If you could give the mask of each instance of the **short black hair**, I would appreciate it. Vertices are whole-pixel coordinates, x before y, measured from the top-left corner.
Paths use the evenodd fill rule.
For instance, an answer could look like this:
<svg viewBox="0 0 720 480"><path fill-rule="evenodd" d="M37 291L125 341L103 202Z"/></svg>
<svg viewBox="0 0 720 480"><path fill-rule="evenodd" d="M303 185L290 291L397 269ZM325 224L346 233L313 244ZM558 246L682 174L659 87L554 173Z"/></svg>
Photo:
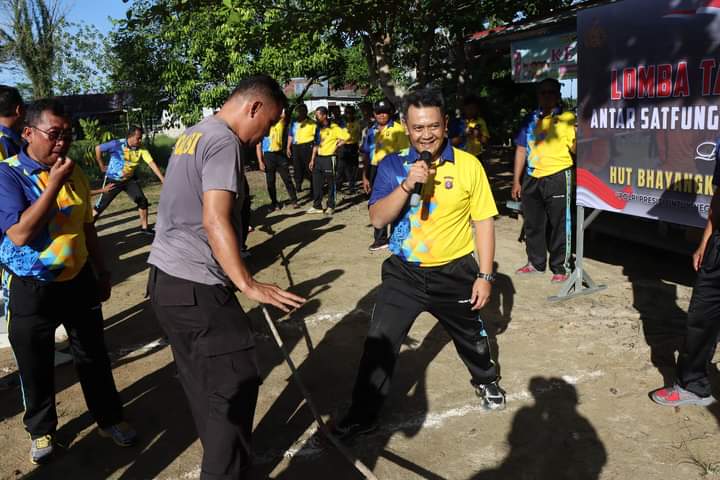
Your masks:
<svg viewBox="0 0 720 480"><path fill-rule="evenodd" d="M308 108L306 104L302 103L298 105L297 108L299 110L303 109L304 110L307 112L308 110Z"/></svg>
<svg viewBox="0 0 720 480"><path fill-rule="evenodd" d="M413 91L406 96L403 103L403 115L407 118L408 113L410 106L418 108L431 107L435 107L439 108L443 116L446 115L446 105L442 94L440 90L435 88L424 88Z"/></svg>
<svg viewBox="0 0 720 480"><path fill-rule="evenodd" d="M128 138L135 134L135 132L139 131L141 135L144 134L144 130L141 126L133 125L129 127L127 135Z"/></svg>
<svg viewBox="0 0 720 480"><path fill-rule="evenodd" d="M537 84L538 91L544 85L549 85L553 87L558 93L558 95L561 91L561 84L557 79L553 78L546 78L542 80Z"/></svg>
<svg viewBox="0 0 720 480"><path fill-rule="evenodd" d="M22 97L17 88L4 85L0 85L0 117L10 117L16 114L17 107L24 104Z"/></svg>
<svg viewBox="0 0 720 480"><path fill-rule="evenodd" d="M42 99L36 100L29 104L26 110L25 117L26 126L35 126L40 120L44 112L48 112L56 116L67 118L69 118L64 105L58 100L51 98Z"/></svg>
<svg viewBox="0 0 720 480"><path fill-rule="evenodd" d="M320 112L324 114L325 115L329 115L328 108L327 108L323 106L320 106L315 109L315 112Z"/></svg>
<svg viewBox="0 0 720 480"><path fill-rule="evenodd" d="M287 98L283 90L276 80L269 76L264 74L258 74L243 79L235 88L228 98L232 98L250 93L259 94L274 102L284 110L287 106Z"/></svg>

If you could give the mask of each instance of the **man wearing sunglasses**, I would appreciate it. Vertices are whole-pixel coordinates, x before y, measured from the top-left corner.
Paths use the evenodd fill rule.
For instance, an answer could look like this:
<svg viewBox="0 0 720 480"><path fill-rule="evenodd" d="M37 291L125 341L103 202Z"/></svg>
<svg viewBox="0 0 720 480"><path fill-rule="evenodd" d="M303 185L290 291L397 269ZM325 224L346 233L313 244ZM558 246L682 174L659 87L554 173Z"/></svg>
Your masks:
<svg viewBox="0 0 720 480"><path fill-rule="evenodd" d="M105 181L112 181L116 185L110 192L102 194L95 205L95 218L99 217L121 191L125 191L137 206L141 223L140 233L151 236L155 233L148 225L148 202L138 182L135 171L141 160L147 164L161 182L164 182L164 176L154 161L148 150L142 148L142 141L143 129L137 126L133 126L129 129L127 138L114 140L96 146L96 160L101 171L106 173ZM105 166L102 155L105 153L109 154L110 158L109 164Z"/></svg>
<svg viewBox="0 0 720 480"><path fill-rule="evenodd" d="M545 272L548 261L553 275L551 281L560 283L566 281L571 270L573 188L574 182L573 161L576 145L576 121L574 113L562 110L560 83L554 79L546 79L538 84L538 102L539 108L526 117L516 138L516 148L512 194L513 199L522 201L528 261L526 265L516 270L516 274L533 274ZM546 228L549 224L550 232L546 235Z"/></svg>
<svg viewBox="0 0 720 480"><path fill-rule="evenodd" d="M25 410L23 421L31 440L30 460L36 464L48 461L54 450L54 436L58 422L55 405L54 364L54 331L61 323L68 332L71 351L88 409L99 427L101 435L111 437L119 446L130 446L135 442L136 432L123 421L123 408L113 380L110 362L104 341L101 302L110 298L111 284L94 227L88 179L67 155L71 142L70 123L62 105L54 100L39 100L28 106L23 136L27 143L19 154L0 162L0 262L3 268L3 292L7 296L6 317L9 327L9 338L18 367Z"/></svg>

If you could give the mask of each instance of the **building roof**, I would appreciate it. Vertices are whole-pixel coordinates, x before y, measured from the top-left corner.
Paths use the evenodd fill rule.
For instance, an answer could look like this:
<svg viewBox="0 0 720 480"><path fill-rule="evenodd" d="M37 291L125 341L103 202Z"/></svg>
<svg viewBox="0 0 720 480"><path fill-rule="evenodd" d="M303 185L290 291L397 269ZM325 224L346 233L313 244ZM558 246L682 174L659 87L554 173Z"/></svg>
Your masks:
<svg viewBox="0 0 720 480"><path fill-rule="evenodd" d="M105 94L69 95L56 97L57 100L61 102L70 113L73 118L79 118L90 117L107 114L120 113L131 105L133 101L132 95L126 92L117 92L119 93Z"/></svg>
<svg viewBox="0 0 720 480"><path fill-rule="evenodd" d="M587 0L566 8L558 10L547 16L526 19L506 25L495 27L491 29L476 32L468 38L467 42L471 57L479 56L483 50L503 48L508 48L511 42L534 37L576 31L576 18L579 11L621 0Z"/></svg>

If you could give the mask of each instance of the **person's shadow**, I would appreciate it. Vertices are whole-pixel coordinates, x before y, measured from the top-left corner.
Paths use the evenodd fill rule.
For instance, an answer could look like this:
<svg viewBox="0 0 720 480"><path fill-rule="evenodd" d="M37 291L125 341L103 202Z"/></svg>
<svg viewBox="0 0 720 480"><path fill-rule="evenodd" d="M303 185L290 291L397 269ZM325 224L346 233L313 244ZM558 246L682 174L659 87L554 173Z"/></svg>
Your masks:
<svg viewBox="0 0 720 480"><path fill-rule="evenodd" d="M511 431L508 436L509 454L499 467L477 473L470 480L591 480L598 479L607 460L607 453L592 424L577 411L578 397L576 388L559 378L533 377L529 383L529 389L535 400L535 404L519 410L514 418Z"/></svg>
<svg viewBox="0 0 720 480"><path fill-rule="evenodd" d="M673 386L676 377L675 373L676 369L675 354L680 351L684 339L687 316L686 312L677 305L677 286L666 282L656 276L647 274L643 275L626 268L624 272L632 283L633 301L633 307L639 312L645 340L651 351L651 364L658 369L663 378L664 386Z"/></svg>

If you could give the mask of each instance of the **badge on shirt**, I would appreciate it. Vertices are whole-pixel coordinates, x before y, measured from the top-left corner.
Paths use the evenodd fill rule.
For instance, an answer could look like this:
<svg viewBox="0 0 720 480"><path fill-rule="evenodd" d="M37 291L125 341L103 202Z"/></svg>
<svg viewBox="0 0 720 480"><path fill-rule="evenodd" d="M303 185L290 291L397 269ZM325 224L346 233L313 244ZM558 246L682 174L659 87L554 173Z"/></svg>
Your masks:
<svg viewBox="0 0 720 480"><path fill-rule="evenodd" d="M446 189L449 190L453 188L453 177L444 177L444 184Z"/></svg>

